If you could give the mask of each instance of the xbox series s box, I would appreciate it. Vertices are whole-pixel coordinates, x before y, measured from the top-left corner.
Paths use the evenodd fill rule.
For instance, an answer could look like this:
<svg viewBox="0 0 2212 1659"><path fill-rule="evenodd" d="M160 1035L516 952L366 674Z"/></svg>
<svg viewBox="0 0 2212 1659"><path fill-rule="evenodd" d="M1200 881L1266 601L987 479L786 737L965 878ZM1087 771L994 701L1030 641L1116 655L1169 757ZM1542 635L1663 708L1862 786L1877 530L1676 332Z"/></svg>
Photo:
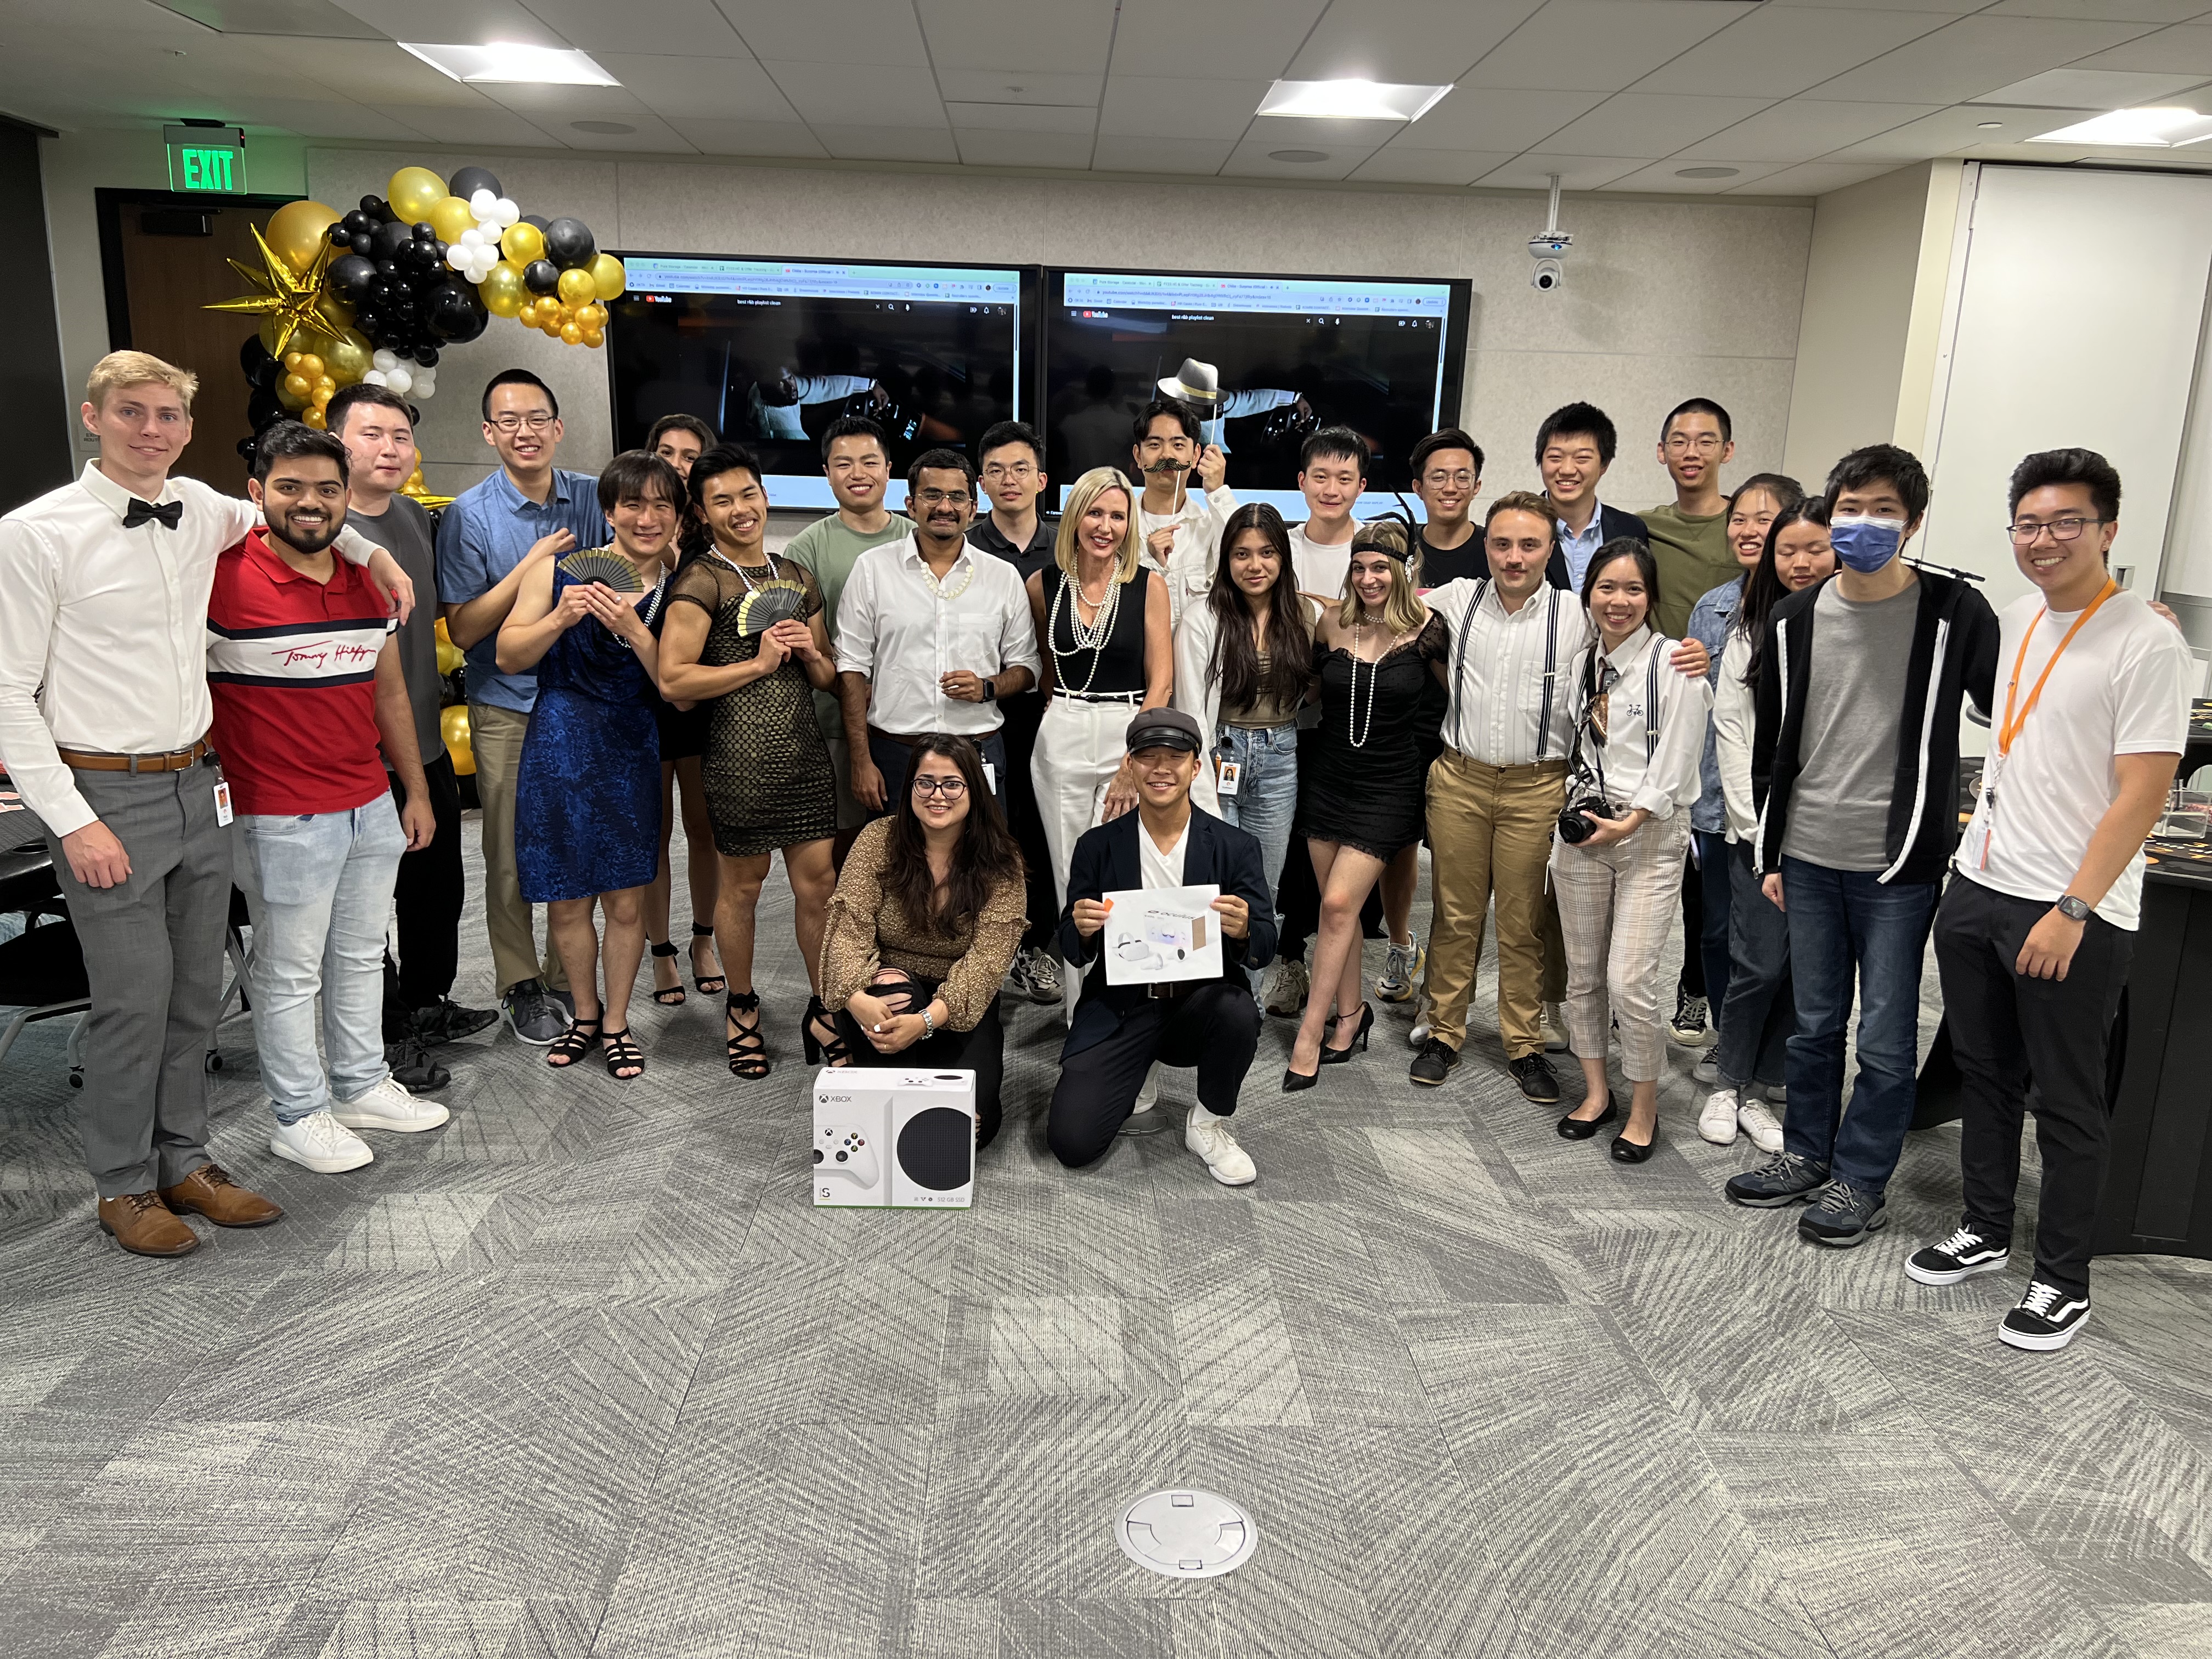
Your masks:
<svg viewBox="0 0 2212 1659"><path fill-rule="evenodd" d="M972 1205L975 1131L974 1072L908 1070L872 1067L824 1068L818 1073L813 1091L812 1194L816 1206L966 1208Z"/></svg>

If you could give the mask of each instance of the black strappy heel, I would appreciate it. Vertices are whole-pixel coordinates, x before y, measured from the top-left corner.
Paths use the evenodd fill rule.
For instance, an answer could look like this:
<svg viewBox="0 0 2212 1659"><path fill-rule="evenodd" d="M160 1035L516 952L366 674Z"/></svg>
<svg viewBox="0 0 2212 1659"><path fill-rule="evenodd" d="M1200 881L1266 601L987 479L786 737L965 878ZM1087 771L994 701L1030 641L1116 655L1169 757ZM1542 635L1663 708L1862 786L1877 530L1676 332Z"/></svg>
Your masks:
<svg viewBox="0 0 2212 1659"><path fill-rule="evenodd" d="M850 1047L840 1027L818 997L811 998L802 1031L804 1053L807 1064L825 1064L834 1068L848 1066L853 1062ZM817 1020L833 1034L826 1039L819 1036L815 1028Z"/></svg>
<svg viewBox="0 0 2212 1659"><path fill-rule="evenodd" d="M696 973L696 957L693 962L695 984L702 995L709 995L726 993L727 977L720 974L701 976ZM691 924L691 933L694 942L700 939L713 939L715 930L712 926L702 924L695 920ZM670 949L672 955L675 949L672 942Z"/></svg>
<svg viewBox="0 0 2212 1659"><path fill-rule="evenodd" d="M645 1069L645 1055L626 1027L620 1032L603 1032L601 1037L605 1060L609 1075L620 1080L631 1080L642 1074Z"/></svg>
<svg viewBox="0 0 2212 1659"><path fill-rule="evenodd" d="M548 1048L546 1059L548 1065L557 1069L564 1069L576 1063L600 1040L601 1018L575 1018Z"/></svg>
<svg viewBox="0 0 2212 1659"><path fill-rule="evenodd" d="M726 1019L735 1024L739 1014L755 1015L752 1025L738 1024L734 1035L726 1031L726 1054L730 1072L735 1076L753 1080L768 1078L771 1069L759 1018L760 1000L757 991L741 994L732 992L726 994Z"/></svg>
<svg viewBox="0 0 2212 1659"><path fill-rule="evenodd" d="M679 982L672 987L655 989L652 994L653 1001L660 1006L672 1007L683 1006L686 1000L686 994L681 983L679 973ZM650 945L650 955L655 958L675 958L678 954L678 947L672 941L664 941Z"/></svg>

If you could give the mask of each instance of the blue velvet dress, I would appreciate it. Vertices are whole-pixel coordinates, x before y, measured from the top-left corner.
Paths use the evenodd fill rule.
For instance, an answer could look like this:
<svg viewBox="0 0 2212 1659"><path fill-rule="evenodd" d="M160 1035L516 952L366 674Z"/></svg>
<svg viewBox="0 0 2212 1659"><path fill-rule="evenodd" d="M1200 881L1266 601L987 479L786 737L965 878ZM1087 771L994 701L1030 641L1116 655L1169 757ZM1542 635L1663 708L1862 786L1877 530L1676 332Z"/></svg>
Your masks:
<svg viewBox="0 0 2212 1659"><path fill-rule="evenodd" d="M658 871L661 790L654 688L633 651L595 617L588 617L558 637L537 667L538 694L524 743L516 789L515 856L522 896L532 903L584 898L648 884ZM552 598L556 605L572 578L556 568Z"/></svg>

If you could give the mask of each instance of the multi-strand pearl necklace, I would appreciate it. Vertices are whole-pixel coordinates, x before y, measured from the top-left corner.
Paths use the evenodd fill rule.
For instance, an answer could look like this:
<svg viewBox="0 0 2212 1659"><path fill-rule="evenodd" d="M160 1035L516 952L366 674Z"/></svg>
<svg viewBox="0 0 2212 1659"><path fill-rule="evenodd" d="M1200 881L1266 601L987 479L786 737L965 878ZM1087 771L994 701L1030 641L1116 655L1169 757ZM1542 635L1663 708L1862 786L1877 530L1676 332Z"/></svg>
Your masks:
<svg viewBox="0 0 2212 1659"><path fill-rule="evenodd" d="M1086 628L1080 618L1081 590L1073 579L1064 573L1048 624L1048 634L1054 659L1055 676L1066 690L1087 694L1094 682L1117 616L1121 584L1109 577L1107 592L1095 608L1093 623ZM1060 665L1061 659L1079 656L1085 649L1092 652L1091 671L1081 687L1068 685ZM1075 649L1063 653L1056 645L1058 625L1069 589L1074 588L1078 600L1067 611L1069 631Z"/></svg>

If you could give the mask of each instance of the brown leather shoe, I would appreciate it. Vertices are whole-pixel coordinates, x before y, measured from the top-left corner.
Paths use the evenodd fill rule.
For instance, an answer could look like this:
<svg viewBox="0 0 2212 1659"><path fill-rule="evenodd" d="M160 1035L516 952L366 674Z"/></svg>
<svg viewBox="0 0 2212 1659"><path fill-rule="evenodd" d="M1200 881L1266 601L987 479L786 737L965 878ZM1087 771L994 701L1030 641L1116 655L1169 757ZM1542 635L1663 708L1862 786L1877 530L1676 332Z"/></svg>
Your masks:
<svg viewBox="0 0 2212 1659"><path fill-rule="evenodd" d="M125 1251L146 1256L173 1257L187 1254L198 1247L200 1240L189 1226L164 1205L155 1192L149 1191L98 1200L98 1223Z"/></svg>
<svg viewBox="0 0 2212 1659"><path fill-rule="evenodd" d="M270 1200L238 1185L218 1166L210 1163L194 1170L183 1181L161 1190L160 1197L173 1211L198 1212L221 1226L248 1228L265 1225L282 1217L283 1208Z"/></svg>

